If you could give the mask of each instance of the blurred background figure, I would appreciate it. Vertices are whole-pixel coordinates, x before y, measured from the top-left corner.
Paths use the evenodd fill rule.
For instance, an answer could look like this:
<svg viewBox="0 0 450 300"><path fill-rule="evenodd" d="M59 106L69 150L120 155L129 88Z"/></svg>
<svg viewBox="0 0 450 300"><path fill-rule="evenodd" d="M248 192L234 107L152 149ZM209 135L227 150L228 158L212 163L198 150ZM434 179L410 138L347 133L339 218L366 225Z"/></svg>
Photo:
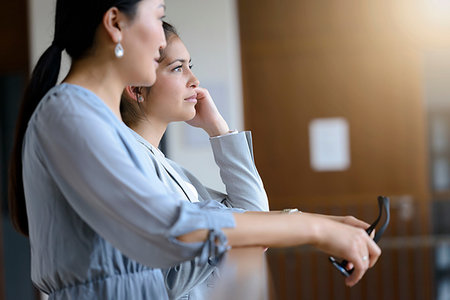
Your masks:
<svg viewBox="0 0 450 300"><path fill-rule="evenodd" d="M231 129L251 129L254 136L255 159L269 197L271 209L291 207L331 214L350 214L370 222L377 216L376 196L383 194L391 197L391 224L380 244L383 254L379 262L356 287L348 291L342 283L341 275L333 269L324 256L304 247L285 250L269 250L267 254L276 295L281 299L450 299L450 235L450 161L450 0L348 1L281 0L191 1L166 0L168 20L178 28L196 64L196 75L211 94ZM0 230L0 299L37 299L29 274L29 251L26 240L13 231L8 216L6 170L11 148L14 124L21 96L29 71L52 38L53 0L16 0L4 4L5 15L1 20L2 49L0 56L1 183L2 207ZM177 124L168 129L166 154L191 171L207 185L219 190L223 188L209 148L207 136L198 129ZM195 168L200 162L205 168Z"/></svg>

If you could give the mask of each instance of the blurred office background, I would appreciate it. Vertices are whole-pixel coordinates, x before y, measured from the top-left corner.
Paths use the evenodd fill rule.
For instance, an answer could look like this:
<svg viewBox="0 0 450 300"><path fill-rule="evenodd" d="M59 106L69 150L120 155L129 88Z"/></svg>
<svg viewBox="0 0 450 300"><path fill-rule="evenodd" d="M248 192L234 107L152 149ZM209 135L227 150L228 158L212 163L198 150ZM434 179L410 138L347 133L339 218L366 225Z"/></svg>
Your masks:
<svg viewBox="0 0 450 300"><path fill-rule="evenodd" d="M266 188L272 210L295 207L301 210L335 214L351 214L372 223L378 212L376 197L381 194L391 197L391 224L380 244L384 252L379 262L356 287L349 289L344 286L342 277L327 261L327 257L307 247L284 249L270 249L267 253L273 287L279 299L450 299L450 0L379 0L375 1L299 0L166 0L168 21L175 25L191 53L195 72L204 87L208 88L231 128L252 130L256 163ZM27 76L40 55L52 41L55 0L16 0L3 3L1 23L0 75L1 169L0 193L2 197L0 232L0 299L38 299L38 295L32 286L29 273L30 263L28 241L13 231L8 215L6 172L17 110ZM211 187L223 189L205 134L184 124L176 124L168 130L166 154L190 170ZM67 72L68 61L65 57L61 77Z"/></svg>

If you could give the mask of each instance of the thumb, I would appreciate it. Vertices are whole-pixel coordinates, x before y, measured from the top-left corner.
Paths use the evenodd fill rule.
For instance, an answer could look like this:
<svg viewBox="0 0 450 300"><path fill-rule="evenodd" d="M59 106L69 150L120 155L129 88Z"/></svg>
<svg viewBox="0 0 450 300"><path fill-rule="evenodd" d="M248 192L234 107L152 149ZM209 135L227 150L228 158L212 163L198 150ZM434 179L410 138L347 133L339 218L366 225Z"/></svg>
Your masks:
<svg viewBox="0 0 450 300"><path fill-rule="evenodd" d="M197 99L200 98L204 98L208 96L208 93L206 89L199 87L195 88L194 90L197 94Z"/></svg>

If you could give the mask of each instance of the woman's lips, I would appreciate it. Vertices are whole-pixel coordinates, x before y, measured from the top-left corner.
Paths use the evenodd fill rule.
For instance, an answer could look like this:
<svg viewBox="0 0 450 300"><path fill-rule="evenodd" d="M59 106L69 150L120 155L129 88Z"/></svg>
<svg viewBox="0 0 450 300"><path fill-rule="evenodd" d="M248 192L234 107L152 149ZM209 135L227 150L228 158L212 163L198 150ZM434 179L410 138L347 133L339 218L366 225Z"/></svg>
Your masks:
<svg viewBox="0 0 450 300"><path fill-rule="evenodd" d="M195 93L193 96L186 98L185 99L186 102L195 103L197 102L197 96Z"/></svg>

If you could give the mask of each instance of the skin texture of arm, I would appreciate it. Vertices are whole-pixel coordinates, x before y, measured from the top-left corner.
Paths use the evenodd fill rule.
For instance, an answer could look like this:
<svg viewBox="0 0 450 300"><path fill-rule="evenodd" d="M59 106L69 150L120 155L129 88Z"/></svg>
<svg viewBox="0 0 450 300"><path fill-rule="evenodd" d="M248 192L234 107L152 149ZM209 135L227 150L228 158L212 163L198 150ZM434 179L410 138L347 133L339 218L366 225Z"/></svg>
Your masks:
<svg viewBox="0 0 450 300"><path fill-rule="evenodd" d="M260 246L265 247L285 247L309 244L326 253L337 257L341 257L352 263L355 269L351 276L346 279L346 285L353 286L360 280L369 267L374 265L381 253L380 249L367 234L363 229L338 222L322 217L309 214L249 213L240 214L235 213L236 228L224 230L230 246L235 247ZM206 230L199 230L177 237L182 242L194 242L204 240L207 234ZM369 260L364 261L362 257L367 255Z"/></svg>

